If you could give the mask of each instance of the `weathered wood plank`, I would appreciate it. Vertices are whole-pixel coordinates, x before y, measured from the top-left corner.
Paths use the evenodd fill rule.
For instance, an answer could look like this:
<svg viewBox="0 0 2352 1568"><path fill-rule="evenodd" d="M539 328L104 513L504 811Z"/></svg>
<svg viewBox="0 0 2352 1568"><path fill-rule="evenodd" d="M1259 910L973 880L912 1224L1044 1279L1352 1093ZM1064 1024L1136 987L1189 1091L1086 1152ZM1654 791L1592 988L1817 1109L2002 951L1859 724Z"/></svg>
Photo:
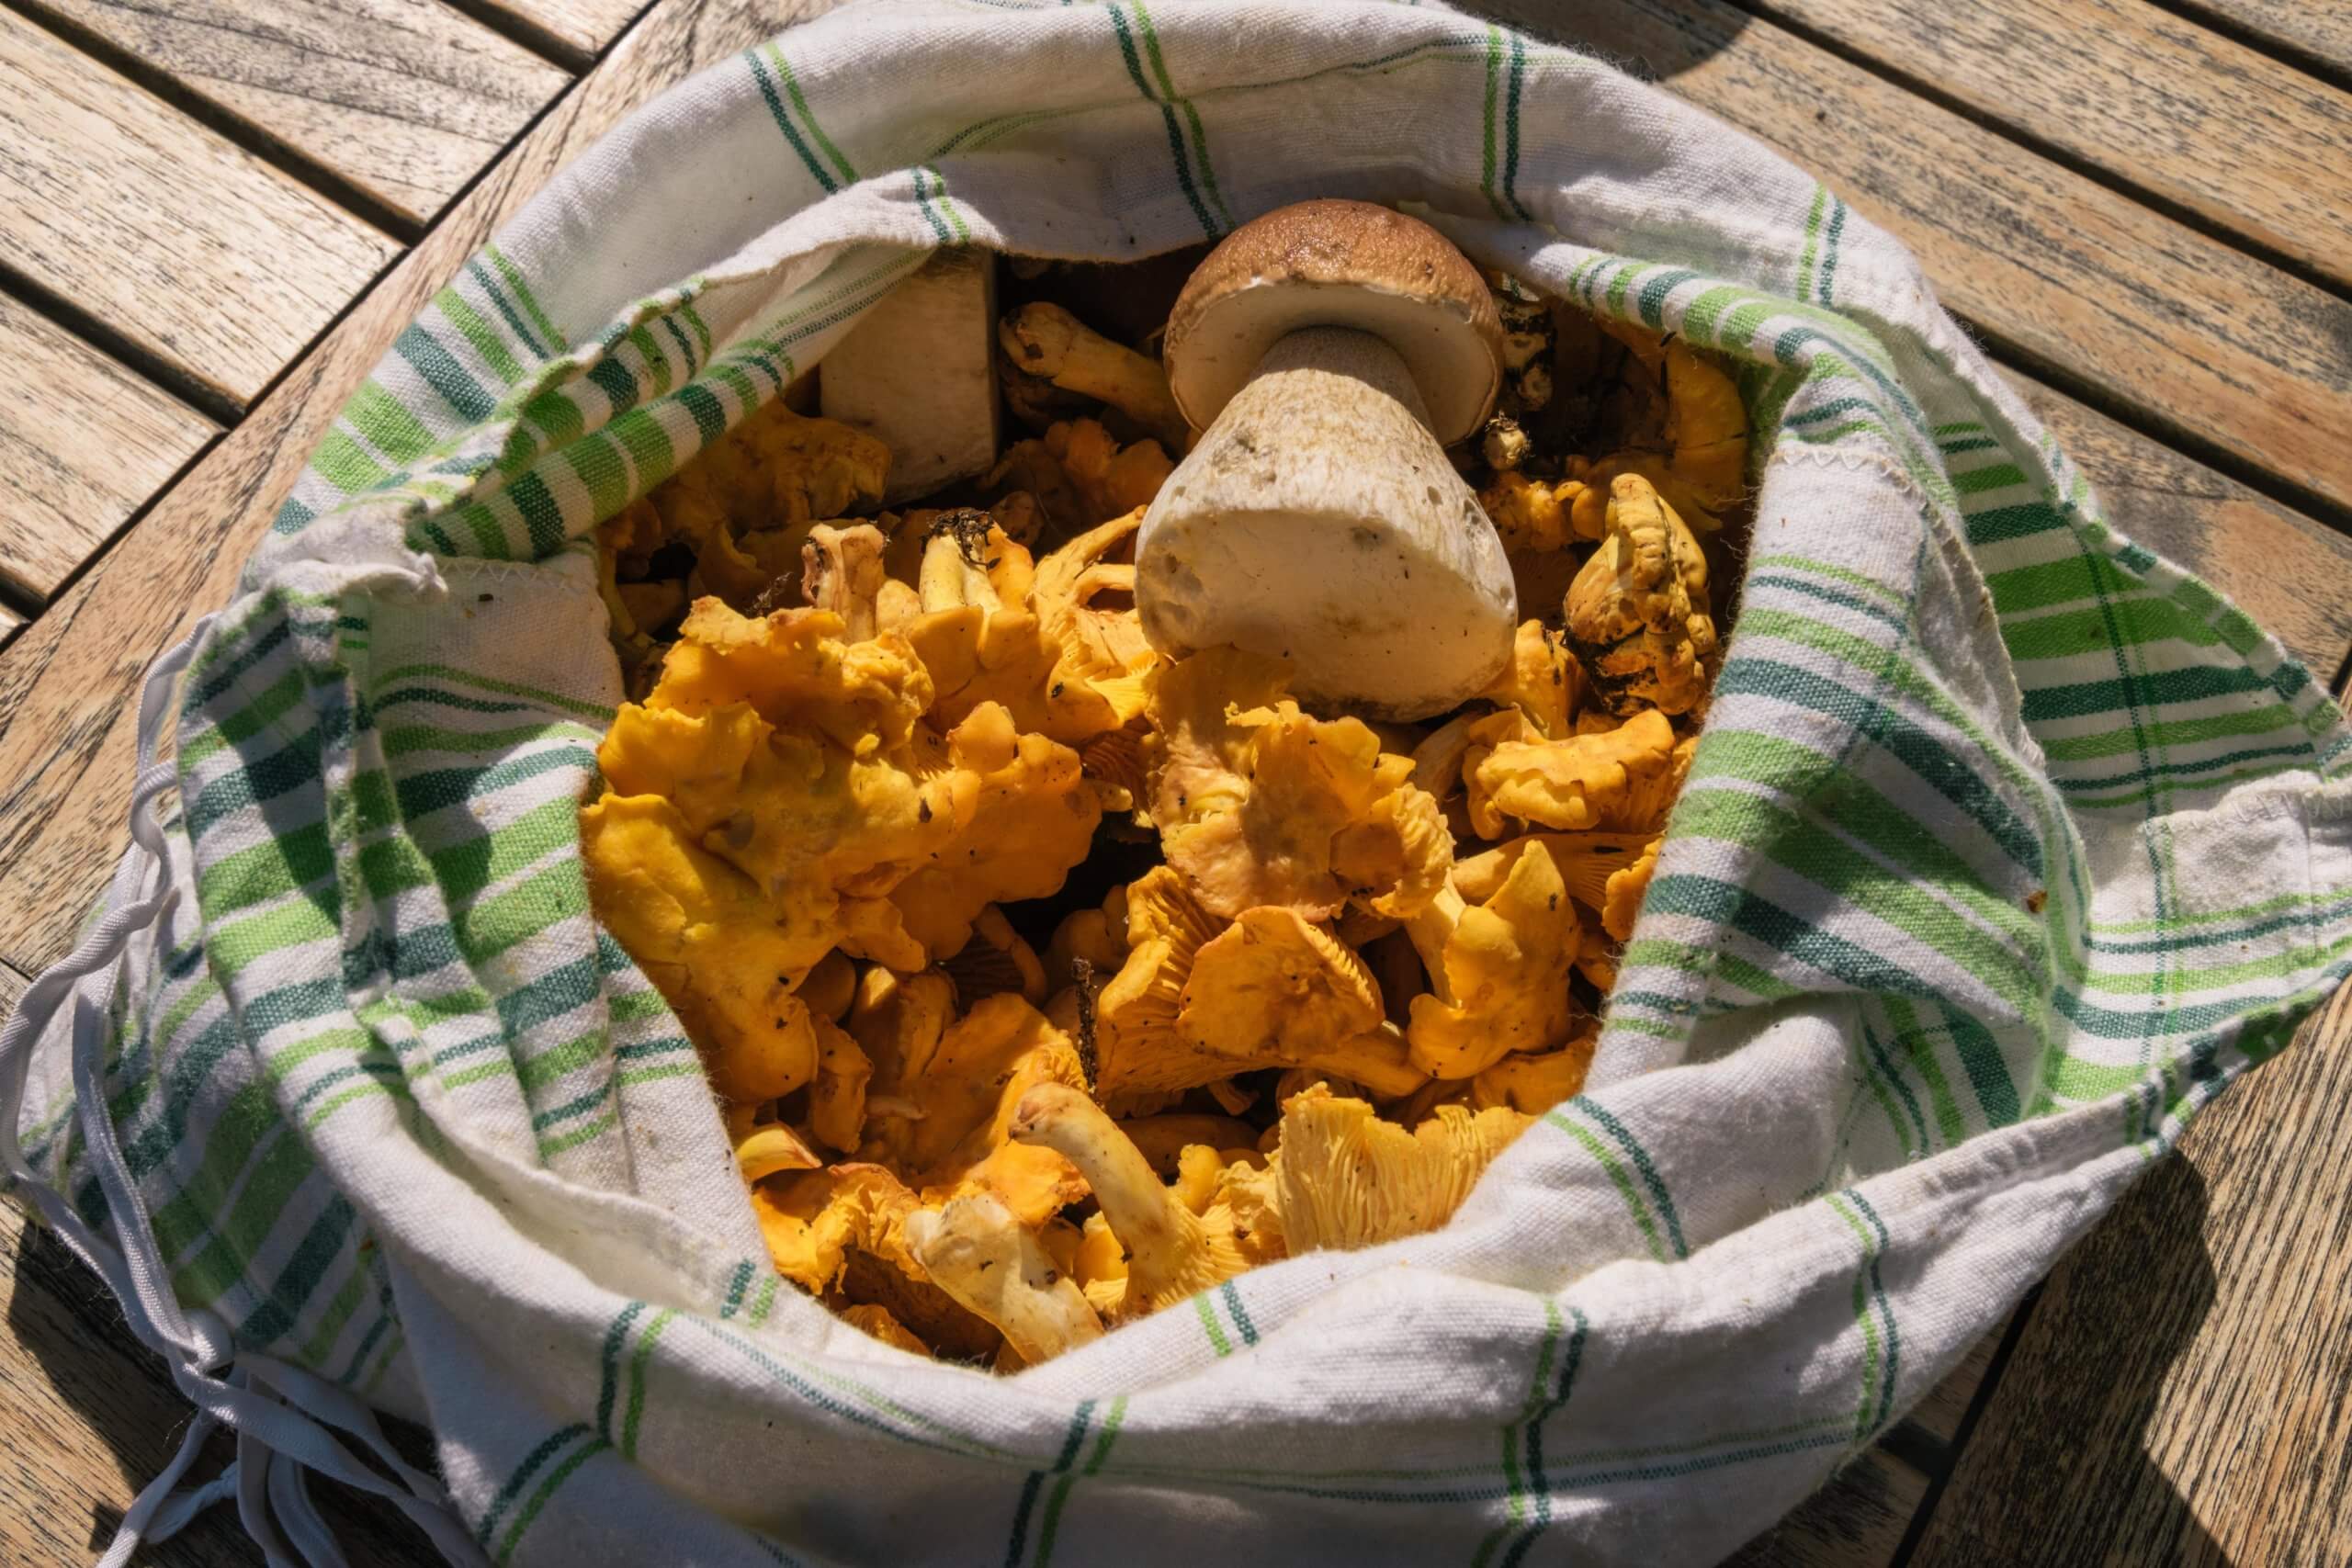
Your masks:
<svg viewBox="0 0 2352 1568"><path fill-rule="evenodd" d="M2324 681L2330 680L2352 646L2352 537L2285 507L2020 374L2008 377L2091 479L2110 521L2129 537L2198 574L2227 594Z"/></svg>
<svg viewBox="0 0 2352 1568"><path fill-rule="evenodd" d="M0 679L0 754L54 756L62 775L108 794L103 807L82 817L82 839L96 859L110 860L119 840L130 751L125 702L142 665L199 606L216 604L308 451L345 396L448 273L554 171L638 103L695 71L824 6L808 0L668 0L632 32L594 77L577 86L278 389L38 624L39 642L13 649ZM187 1411L156 1361L131 1339L100 1285L42 1237L24 1238L17 1211L0 1203L0 1288L9 1303L0 1332L0 1406L12 1414L8 1464L0 1465L0 1561L40 1564L85 1562L143 1482L160 1469L185 1429ZM413 1567L433 1554L383 1506L323 1485L314 1489L354 1564ZM226 1509L207 1515L171 1544L141 1550L138 1561L171 1568L239 1568L255 1559ZM61 949L89 887L35 877L50 904L30 924L44 961ZM17 775L6 811L20 831L28 777ZM71 803L72 784L32 791L52 810ZM21 979L0 968L0 1003L12 1007Z"/></svg>
<svg viewBox="0 0 2352 1568"><path fill-rule="evenodd" d="M1992 121L2009 126L2340 283L2352 283L2352 256L2345 243L2345 215L2352 212L2352 95L2140 0L1985 0L1956 6L1946 0L1757 0L1759 10L1798 23L1902 75L1923 81Z"/></svg>
<svg viewBox="0 0 2352 1568"><path fill-rule="evenodd" d="M2319 62L2352 77L2352 8L2339 0L2174 0L2182 10L2240 28L2248 36Z"/></svg>
<svg viewBox="0 0 2352 1568"><path fill-rule="evenodd" d="M645 6L645 0L473 0L480 9L503 13L558 44L562 51L581 61L595 56L626 28ZM746 39L744 47L758 39Z"/></svg>
<svg viewBox="0 0 2352 1568"><path fill-rule="evenodd" d="M568 73L436 0L33 0L40 7L108 41L418 223L429 220L565 85Z"/></svg>
<svg viewBox="0 0 2352 1568"><path fill-rule="evenodd" d="M717 0L661 7L592 76L575 86L277 388L45 615L0 654L0 957L33 972L58 957L123 843L131 764L134 695L145 664L227 595L242 561L344 400L439 285L561 164L631 107L675 81L820 7L790 0Z"/></svg>
<svg viewBox="0 0 2352 1568"><path fill-rule="evenodd" d="M213 422L7 296L0 295L0 359L10 370L0 381L0 574L33 598L45 599L219 429Z"/></svg>
<svg viewBox="0 0 2352 1568"><path fill-rule="evenodd" d="M395 243L17 15L0 12L0 258L37 283L98 319L231 403L248 401L398 251Z"/></svg>
<svg viewBox="0 0 2352 1568"><path fill-rule="evenodd" d="M1628 0L1605 7L1538 8L1520 0L1539 30L1666 78L1668 89L1780 148L1913 248L1945 303L2034 361L2063 367L2160 427L2186 432L2343 507L2352 508L2352 446L2343 438L2344 411L2352 393L2352 304L2186 228L1720 0Z"/></svg>
<svg viewBox="0 0 2352 1568"><path fill-rule="evenodd" d="M2232 1089L2192 1127L2178 1156L2152 1168L2116 1212L2053 1271L1913 1559L1914 1568L2019 1562L2289 1564L2352 1562L2352 988L2345 989L2290 1050Z"/></svg>
<svg viewBox="0 0 2352 1568"><path fill-rule="evenodd" d="M1845 1467L1826 1486L1724 1562L1724 1568L1883 1568L1891 1562L1928 1489L1929 1477L1883 1450L1873 1449Z"/></svg>
<svg viewBox="0 0 2352 1568"><path fill-rule="evenodd" d="M102 1282L13 1203L0 1203L0 1296L7 1303L0 1335L0 1405L10 1416L7 1464L0 1466L0 1561L29 1567L84 1563L106 1542L141 1486L167 1462L187 1428L191 1411L158 1358L137 1341ZM386 1504L329 1483L311 1487L353 1564L377 1568L415 1568L435 1558L424 1538ZM168 1543L142 1546L135 1561L156 1568L243 1568L257 1559L230 1504L210 1510ZM217 1472L234 1453L232 1439L216 1434L199 1462L198 1478Z"/></svg>

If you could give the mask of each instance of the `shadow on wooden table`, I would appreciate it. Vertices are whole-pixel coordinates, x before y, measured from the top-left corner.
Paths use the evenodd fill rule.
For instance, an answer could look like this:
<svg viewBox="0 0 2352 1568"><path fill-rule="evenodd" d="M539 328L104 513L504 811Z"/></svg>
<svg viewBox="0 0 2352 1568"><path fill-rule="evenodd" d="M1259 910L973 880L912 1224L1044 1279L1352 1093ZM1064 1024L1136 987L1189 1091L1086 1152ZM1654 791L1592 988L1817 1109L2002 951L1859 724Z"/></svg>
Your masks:
<svg viewBox="0 0 2352 1568"><path fill-rule="evenodd" d="M1582 51L1608 55L1610 51L1587 39L1571 38L1566 14L1571 8L1589 6L1589 0L1454 0L1460 9L1520 30L1533 38L1569 44ZM1611 62L1645 82L1665 83L1728 48L1753 19L1742 12L1712 13L1704 38L1694 35L1686 41L1693 46L1692 51L1670 61L1658 61L1619 55Z"/></svg>
<svg viewBox="0 0 2352 1568"><path fill-rule="evenodd" d="M17 1516L5 1536L7 1560L28 1566L82 1562L112 1538L129 1501L166 1463L186 1432L192 1412L158 1358L137 1341L107 1289L42 1225L28 1223L0 1269L8 1278L7 1323L22 1350L39 1368L6 1367L4 1402L17 1422L8 1439L16 1486L0 1478L0 1503ZM388 1504L333 1483L314 1482L312 1494L355 1568L412 1567L439 1560L424 1537ZM216 1506L169 1543L141 1548L133 1562L159 1568L222 1568L258 1562L258 1550L242 1537L233 1503ZM216 1433L192 1472L198 1478L216 1474L233 1454L232 1438ZM430 1443L419 1431L394 1431L411 1461L429 1463ZM120 1483L110 1486L102 1468L111 1461Z"/></svg>
<svg viewBox="0 0 2352 1568"><path fill-rule="evenodd" d="M1978 1564L2180 1564L2187 1568L2230 1568L2230 1561L2167 1476L2148 1458L2146 1436L2172 1368L2184 1356L2215 1300L2215 1275L2203 1235L2208 1205L2204 1178L2189 1160L2173 1154L2146 1173L2099 1227L2099 1246L2081 1246L2048 1280L2022 1334L2056 1353L2011 1360L2059 1371L2004 1376L1968 1434L1948 1484L1930 1497L1899 1562L1910 1568L1974 1568Z"/></svg>

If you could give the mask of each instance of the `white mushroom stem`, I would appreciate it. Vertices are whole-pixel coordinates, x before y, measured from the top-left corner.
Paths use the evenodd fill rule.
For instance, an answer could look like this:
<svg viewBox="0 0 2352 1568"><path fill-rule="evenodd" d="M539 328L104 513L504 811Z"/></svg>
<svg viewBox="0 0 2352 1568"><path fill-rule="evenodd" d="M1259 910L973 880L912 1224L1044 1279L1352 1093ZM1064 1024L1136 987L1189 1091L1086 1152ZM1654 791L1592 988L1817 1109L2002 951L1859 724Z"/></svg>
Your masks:
<svg viewBox="0 0 2352 1568"><path fill-rule="evenodd" d="M1028 1091L1018 1104L1009 1133L1014 1141L1054 1148L1072 1163L1085 1178L1113 1233L1128 1254L1129 1305L1147 1307L1202 1268L1206 1240L1201 1222L1161 1182L1143 1153L1090 1098L1063 1085L1042 1085ZM1199 1281L1202 1286L1216 1282L1218 1276Z"/></svg>
<svg viewBox="0 0 2352 1568"><path fill-rule="evenodd" d="M1446 711L1486 687L1508 661L1518 613L1513 578L1497 532L1430 432L1423 400L1403 357L1380 336L1346 328L1311 327L1280 337L1157 495L1138 534L1136 593L1144 631L1154 646L1173 656L1226 644L1292 661L1294 691L1378 717L1411 719Z"/></svg>
<svg viewBox="0 0 2352 1568"><path fill-rule="evenodd" d="M813 527L802 549L802 592L811 605L841 615L850 640L862 640L875 636L876 599L885 580L883 535L871 525L857 525L845 529L821 523Z"/></svg>
<svg viewBox="0 0 2352 1568"><path fill-rule="evenodd" d="M1000 344L1012 363L1026 373L1044 378L1061 389L1099 400L1125 413L1170 450L1181 450L1189 429L1170 393L1166 375L1159 362L1093 332L1065 308L1046 302L1035 302L1007 315L1000 325Z"/></svg>
<svg viewBox="0 0 2352 1568"><path fill-rule="evenodd" d="M992 467L1001 443L993 358L996 321L993 258L977 246L942 250L870 310L824 358L818 389L822 413L882 440L892 455L883 502L894 506Z"/></svg>
<svg viewBox="0 0 2352 1568"><path fill-rule="evenodd" d="M1035 1236L1017 1224L1003 1204L992 1196L979 1194L952 1199L942 1211L920 1210L909 1215L904 1225L910 1252L933 1282L958 1303L1000 1329L1014 1350L1033 1365L1100 1337L1102 1325L1076 1282L1060 1272Z"/></svg>

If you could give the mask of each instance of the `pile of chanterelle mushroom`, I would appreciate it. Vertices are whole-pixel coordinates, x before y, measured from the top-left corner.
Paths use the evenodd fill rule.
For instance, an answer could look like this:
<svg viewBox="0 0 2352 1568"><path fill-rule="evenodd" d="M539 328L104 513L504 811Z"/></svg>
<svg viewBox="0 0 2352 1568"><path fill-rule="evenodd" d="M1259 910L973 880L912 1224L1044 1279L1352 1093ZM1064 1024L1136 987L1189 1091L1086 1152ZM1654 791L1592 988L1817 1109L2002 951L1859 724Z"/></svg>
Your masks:
<svg viewBox="0 0 2352 1568"><path fill-rule="evenodd" d="M1382 207L1323 200L1272 212L1198 254L1116 268L942 253L871 312L815 373L602 529L607 601L632 694L600 749L605 790L580 818L598 914L660 987L701 1050L778 1269L869 1334L913 1350L1018 1368L1265 1262L1318 1248L1360 1247L1442 1224L1529 1118L1577 1091L1719 657L1709 588L1745 500L1746 411L1724 371L1679 343L1613 325L1476 269L1430 227Z"/></svg>

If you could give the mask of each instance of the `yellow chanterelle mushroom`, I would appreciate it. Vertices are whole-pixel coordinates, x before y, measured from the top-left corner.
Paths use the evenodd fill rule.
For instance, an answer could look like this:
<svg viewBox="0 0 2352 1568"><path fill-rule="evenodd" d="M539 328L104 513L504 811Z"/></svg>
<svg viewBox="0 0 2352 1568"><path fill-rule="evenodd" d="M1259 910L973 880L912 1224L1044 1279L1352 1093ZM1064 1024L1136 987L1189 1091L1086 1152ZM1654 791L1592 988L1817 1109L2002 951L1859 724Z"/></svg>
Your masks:
<svg viewBox="0 0 2352 1568"><path fill-rule="evenodd" d="M1707 686L1702 661L1716 649L1716 634L1708 596L1708 570L1705 556L1681 518L1645 477L1626 472L1610 483L1607 536L1570 584L1565 602L1569 643L1591 676L1594 695L1609 710L1625 716L1646 706L1675 716L1696 708Z"/></svg>

